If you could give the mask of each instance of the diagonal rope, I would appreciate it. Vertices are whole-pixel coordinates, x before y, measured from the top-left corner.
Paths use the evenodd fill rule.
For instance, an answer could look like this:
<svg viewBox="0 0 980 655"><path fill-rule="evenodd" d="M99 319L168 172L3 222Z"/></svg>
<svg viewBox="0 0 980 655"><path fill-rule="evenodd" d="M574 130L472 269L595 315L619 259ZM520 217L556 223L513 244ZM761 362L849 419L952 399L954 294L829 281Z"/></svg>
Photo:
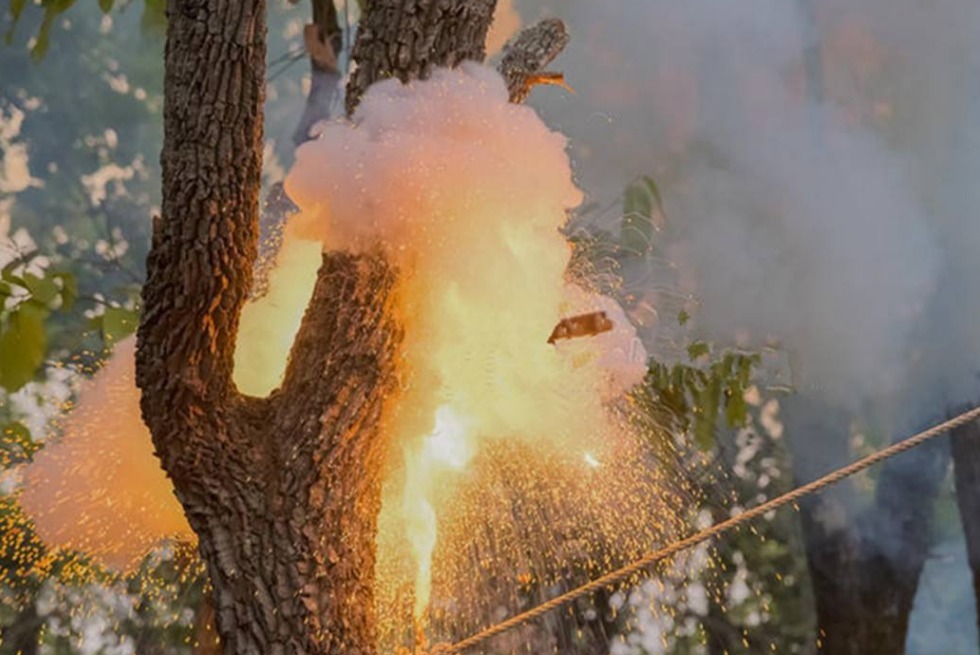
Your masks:
<svg viewBox="0 0 980 655"><path fill-rule="evenodd" d="M461 641L451 644L437 644L431 651L431 655L455 655L480 644L500 634L601 589L623 581L659 562L687 549L726 532L771 511L796 502L802 498L820 491L879 463L916 447L927 441L980 418L980 407L976 407L953 418L847 465L811 482L798 487L786 493L649 554L632 563L549 600L529 610L491 626Z"/></svg>

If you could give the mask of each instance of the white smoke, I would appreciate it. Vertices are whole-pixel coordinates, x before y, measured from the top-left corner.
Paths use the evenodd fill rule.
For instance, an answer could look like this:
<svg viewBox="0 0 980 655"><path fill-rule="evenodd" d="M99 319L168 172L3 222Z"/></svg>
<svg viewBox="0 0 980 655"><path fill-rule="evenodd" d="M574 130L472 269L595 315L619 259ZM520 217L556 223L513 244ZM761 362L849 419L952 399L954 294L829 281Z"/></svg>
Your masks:
<svg viewBox="0 0 980 655"><path fill-rule="evenodd" d="M704 333L724 343L746 333L756 345L774 338L795 355L798 390L847 409L885 395L917 399L904 422L934 403L949 405L975 400L980 390L980 324L974 282L980 272L974 253L980 237L978 192L980 105L977 94L980 6L968 0L842 0L829 2L616 0L602 3L550 2L544 9L568 21L573 43L558 64L578 93L572 98L542 90L532 96L549 122L568 134L583 185L600 199L616 195L625 181L644 173L657 179L665 196L681 290L702 300L697 317ZM517 4L528 17L542 10L540 2Z"/></svg>

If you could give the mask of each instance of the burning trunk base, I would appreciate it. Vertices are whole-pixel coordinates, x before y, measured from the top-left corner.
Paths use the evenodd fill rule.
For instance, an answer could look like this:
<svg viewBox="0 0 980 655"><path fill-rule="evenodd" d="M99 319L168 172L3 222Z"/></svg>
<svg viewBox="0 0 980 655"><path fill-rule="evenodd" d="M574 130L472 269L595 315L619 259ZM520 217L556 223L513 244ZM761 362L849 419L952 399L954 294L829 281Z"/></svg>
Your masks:
<svg viewBox="0 0 980 655"><path fill-rule="evenodd" d="M456 641L501 618L508 617L639 556L679 534L686 519L678 509L689 505L687 494L656 471L667 471L655 461L645 446L625 439L588 460L580 453L556 453L540 445L499 442L475 460L452 486L452 499L443 504L437 528L439 541L432 560L431 598L420 616L412 617L416 601L405 533L391 515L382 514L379 542L378 597L383 649L412 642L417 650L433 643ZM603 652L609 633L609 599L597 599L595 606L579 607L572 615L498 637L493 652ZM405 633L405 626L414 626L413 634Z"/></svg>
<svg viewBox="0 0 980 655"><path fill-rule="evenodd" d="M330 624L347 625L344 598L378 610L380 642L386 652L452 640L650 550L679 532L687 492L666 479L674 470L653 454L667 440L655 430L637 431L625 416L623 393L645 375L646 353L617 303L567 281L571 248L560 230L582 195L572 182L563 137L550 131L530 108L511 104L503 80L490 70L464 63L457 71L435 70L429 80L404 87L394 79L369 88L354 120L327 125L318 139L301 147L285 188L301 212L289 222L267 293L244 309L235 358L235 384L259 414L233 417L210 430L248 429L242 460L257 468L229 475L228 484L275 480L278 506L267 506L268 487L240 492L255 501L256 517L239 511L235 531L219 530L231 518L208 475L177 469L196 458L165 460L203 547L218 596L218 623L232 640L260 644L232 627L287 620L276 608L289 606L299 640L310 653L330 646ZM265 526L254 542L283 554L281 580L298 580L285 600L253 565L249 542L236 539L249 526ZM579 640L578 631L528 630L513 637L537 650L591 648L603 640ZM357 268L383 259L397 271L381 294ZM600 635L605 629L605 607L600 604L574 619ZM405 335L396 361L372 361L390 345L368 340ZM568 338L548 344L545 339L564 315ZM350 521L369 514L381 504L376 543L371 524ZM249 615L268 593L271 617ZM163 407L146 406L164 426L173 419ZM379 498L357 485L376 476ZM284 537L273 518L297 521ZM377 385L396 376L400 383L389 392ZM305 420L311 403L318 403L318 421ZM242 572L256 580L256 589L242 587ZM322 257L321 250L363 253Z"/></svg>

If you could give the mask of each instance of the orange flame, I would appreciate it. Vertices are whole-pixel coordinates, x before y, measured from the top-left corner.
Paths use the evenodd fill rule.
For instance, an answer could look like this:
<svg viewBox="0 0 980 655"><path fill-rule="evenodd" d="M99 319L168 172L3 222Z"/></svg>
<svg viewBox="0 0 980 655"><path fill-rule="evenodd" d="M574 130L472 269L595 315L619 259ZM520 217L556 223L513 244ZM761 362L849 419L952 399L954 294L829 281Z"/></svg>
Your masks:
<svg viewBox="0 0 980 655"><path fill-rule="evenodd" d="M387 409L386 428L393 454L381 518L381 560L406 551L412 554L413 612L419 623L429 607L438 534L461 488L480 478L474 462L505 442L556 455L553 463L575 462L565 475L578 476L608 460L622 430L610 420L604 404L643 377L646 354L617 303L568 283L564 276L572 251L559 229L582 196L573 183L563 137L550 131L531 108L510 104L501 78L486 68L466 64L456 71L436 71L429 81L406 87L395 81L375 85L366 94L354 124L342 121L325 127L319 139L301 148L286 190L303 211L289 225L268 294L244 310L236 355L235 381L246 394L265 395L278 385L319 266L321 248L360 249L381 241L399 270L398 313L406 334L400 364L406 384ZM146 429L138 420L102 421L97 414L80 410L76 418L89 434L95 429L121 434L119 442L154 464L144 474L167 517L181 514L155 459ZM561 318L604 311L613 328L598 335L551 344L545 342ZM91 537L133 525L131 512L116 512ZM129 345L100 376L133 388L131 378L119 377L115 361L132 362ZM134 547L167 530L187 531L169 519L149 526ZM100 501L132 493L112 480ZM49 526L41 532L53 540L64 540L65 530ZM106 396L82 399L82 404L114 405ZM63 447L82 448L71 428ZM79 529L62 514L52 515L61 526ZM77 493L66 506L94 500ZM123 412L138 418L134 402ZM46 470L49 481L63 471Z"/></svg>
<svg viewBox="0 0 980 655"><path fill-rule="evenodd" d="M391 403L387 427L403 458L386 494L382 521L399 525L415 561L414 614L421 617L429 603L438 518L452 498L453 482L466 474L467 464L494 441L546 442L553 448L579 451L579 461L596 448L594 441L612 432L603 401L642 377L646 355L617 304L567 283L565 275L572 249L560 232L568 210L582 198L573 183L563 137L550 131L531 108L510 104L501 78L483 67L464 65L461 70L436 72L429 81L407 87L395 82L376 85L366 95L353 125L339 122L326 127L318 140L302 147L285 186L301 210L299 232L324 241L329 247L360 248L381 240L400 270L399 318L407 333L400 364L407 386ZM606 311L617 329L557 348L545 342L562 316Z"/></svg>

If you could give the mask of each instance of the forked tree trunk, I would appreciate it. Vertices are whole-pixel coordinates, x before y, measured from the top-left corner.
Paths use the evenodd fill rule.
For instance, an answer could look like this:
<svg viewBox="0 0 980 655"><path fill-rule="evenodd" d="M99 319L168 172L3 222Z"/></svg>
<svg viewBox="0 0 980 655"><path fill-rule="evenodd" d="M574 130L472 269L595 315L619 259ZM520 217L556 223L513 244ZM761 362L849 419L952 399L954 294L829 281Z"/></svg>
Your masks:
<svg viewBox="0 0 980 655"><path fill-rule="evenodd" d="M265 0L169 0L165 80L162 218L156 219L145 287L137 357L137 381L142 391L142 410L162 464L197 536L212 586L217 625L227 653L263 655L310 653L357 655L375 652L373 585L376 525L384 449L377 428L384 396L394 381L393 357L400 337L388 306L395 275L379 252L365 255L325 254L312 298L294 344L282 387L265 400L240 395L232 380L233 354L241 309L249 294L257 248L265 53ZM355 57L358 65L348 108L374 80L395 75L404 81L469 57L480 59L495 0L378 0L368 4Z"/></svg>

